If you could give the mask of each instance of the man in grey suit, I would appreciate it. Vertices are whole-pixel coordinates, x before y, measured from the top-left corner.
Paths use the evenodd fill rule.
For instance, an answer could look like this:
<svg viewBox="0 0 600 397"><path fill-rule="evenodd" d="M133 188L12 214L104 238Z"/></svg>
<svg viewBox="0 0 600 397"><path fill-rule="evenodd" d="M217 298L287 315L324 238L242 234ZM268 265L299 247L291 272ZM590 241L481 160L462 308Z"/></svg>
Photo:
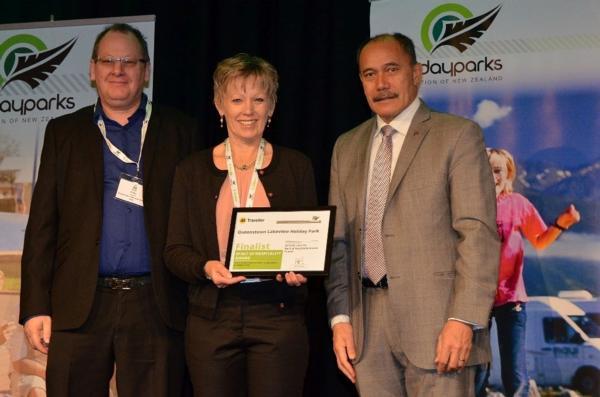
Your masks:
<svg viewBox="0 0 600 397"><path fill-rule="evenodd" d="M330 194L330 204L337 206L337 213L332 264L327 286L329 315L333 332L333 345L339 368L357 387L361 396L472 396L475 365L491 360L487 326L490 311L495 294L499 259L499 243L496 228L495 191L480 128L473 122L456 116L432 111L417 97L423 69L417 62L413 43L407 36L396 33L376 36L362 46L358 54L359 73L367 101L376 116L339 137L332 156Z"/></svg>

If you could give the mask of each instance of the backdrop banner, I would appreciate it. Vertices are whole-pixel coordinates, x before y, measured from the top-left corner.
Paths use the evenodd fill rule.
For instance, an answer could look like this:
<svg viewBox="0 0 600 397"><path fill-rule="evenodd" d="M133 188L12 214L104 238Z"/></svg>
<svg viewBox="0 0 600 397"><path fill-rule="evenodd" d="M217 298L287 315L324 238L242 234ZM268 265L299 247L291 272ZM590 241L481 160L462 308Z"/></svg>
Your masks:
<svg viewBox="0 0 600 397"><path fill-rule="evenodd" d="M35 183L44 131L48 120L95 103L97 96L95 88L90 83L88 73L92 48L96 37L106 26L117 22L130 23L139 29L147 39L152 61L154 50L155 17L150 15L112 18L42 22L20 24L0 25L0 396L25 396L34 387L45 391L45 357L27 348L21 326L17 325L20 283L20 263L24 232L27 221L32 190ZM152 77L145 93L152 98Z"/></svg>
<svg viewBox="0 0 600 397"><path fill-rule="evenodd" d="M371 35L388 32L400 32L412 38L416 46L417 58L423 68L422 97L431 107L473 119L483 128L487 147L507 149L516 161L515 191L529 199L547 225L552 224L558 215L572 204L581 213L581 221L565 232L548 249L536 251L531 244L525 243L524 278L529 301L524 305L515 305L514 313L527 312L525 348L528 376L540 385L571 385L590 395L597 395L600 382L600 306L597 299L600 290L600 105L600 2L589 1L569 2L557 0L494 1L484 0L447 3L433 0L371 0ZM496 329L494 325L492 343L494 354L490 382L495 390L502 387ZM512 222L521 234L528 227L526 219ZM502 238L502 216L499 203L498 227ZM520 270L502 267L501 273ZM500 284L498 294L510 286Z"/></svg>

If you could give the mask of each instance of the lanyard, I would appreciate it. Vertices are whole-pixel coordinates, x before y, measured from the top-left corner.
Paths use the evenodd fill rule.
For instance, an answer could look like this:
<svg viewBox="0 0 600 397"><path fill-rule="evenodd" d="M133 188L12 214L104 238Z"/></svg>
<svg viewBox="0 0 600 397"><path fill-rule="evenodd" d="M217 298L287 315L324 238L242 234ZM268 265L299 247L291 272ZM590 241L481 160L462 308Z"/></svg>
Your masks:
<svg viewBox="0 0 600 397"><path fill-rule="evenodd" d="M142 124L141 131L141 135L140 148L137 162L132 160L123 152L114 145L108 138L104 121L101 114L99 117L97 124L106 143L110 151L114 155L120 160L125 163L130 164L136 164L136 168L137 174L139 177L140 169L140 165L142 154L143 146L145 139L151 114L152 109L152 105L150 100L148 100L146 106L146 114Z"/></svg>
<svg viewBox="0 0 600 397"><path fill-rule="evenodd" d="M230 183L234 207L241 207L241 202L235 169L232 157L231 147L228 138L224 141L225 149L225 155ZM266 142L263 138L261 138L253 172L246 201L246 207L252 207L259 179L256 171L262 167Z"/></svg>

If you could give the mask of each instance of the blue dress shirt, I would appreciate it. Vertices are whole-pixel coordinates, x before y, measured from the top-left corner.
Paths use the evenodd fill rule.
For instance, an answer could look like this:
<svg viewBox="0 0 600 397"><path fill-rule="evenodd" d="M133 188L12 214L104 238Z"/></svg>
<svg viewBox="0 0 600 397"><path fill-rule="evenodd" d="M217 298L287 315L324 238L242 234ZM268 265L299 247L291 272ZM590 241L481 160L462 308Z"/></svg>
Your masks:
<svg viewBox="0 0 600 397"><path fill-rule="evenodd" d="M99 272L100 276L117 276L124 277L148 274L151 270L151 261L149 245L144 219L144 208L115 198L116 191L123 173L143 179L142 168L140 163L140 174L137 175L136 165L124 163L111 153L105 141L103 140L104 178L102 234L101 235ZM137 161L141 148L141 128L146 113L145 108L148 99L144 94L140 106L128 120L126 125L122 126L105 115L98 100L94 117L96 124L101 114L105 124L107 137L113 145L125 153L130 159Z"/></svg>

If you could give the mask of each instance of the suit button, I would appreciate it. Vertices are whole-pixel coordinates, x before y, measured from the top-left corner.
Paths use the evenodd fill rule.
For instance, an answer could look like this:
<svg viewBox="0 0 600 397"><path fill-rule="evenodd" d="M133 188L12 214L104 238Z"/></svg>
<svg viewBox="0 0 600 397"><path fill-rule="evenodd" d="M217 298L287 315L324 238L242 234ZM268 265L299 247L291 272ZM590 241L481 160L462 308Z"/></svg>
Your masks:
<svg viewBox="0 0 600 397"><path fill-rule="evenodd" d="M267 196L270 198L271 198L275 195L271 192L270 192L266 194L268 195Z"/></svg>

